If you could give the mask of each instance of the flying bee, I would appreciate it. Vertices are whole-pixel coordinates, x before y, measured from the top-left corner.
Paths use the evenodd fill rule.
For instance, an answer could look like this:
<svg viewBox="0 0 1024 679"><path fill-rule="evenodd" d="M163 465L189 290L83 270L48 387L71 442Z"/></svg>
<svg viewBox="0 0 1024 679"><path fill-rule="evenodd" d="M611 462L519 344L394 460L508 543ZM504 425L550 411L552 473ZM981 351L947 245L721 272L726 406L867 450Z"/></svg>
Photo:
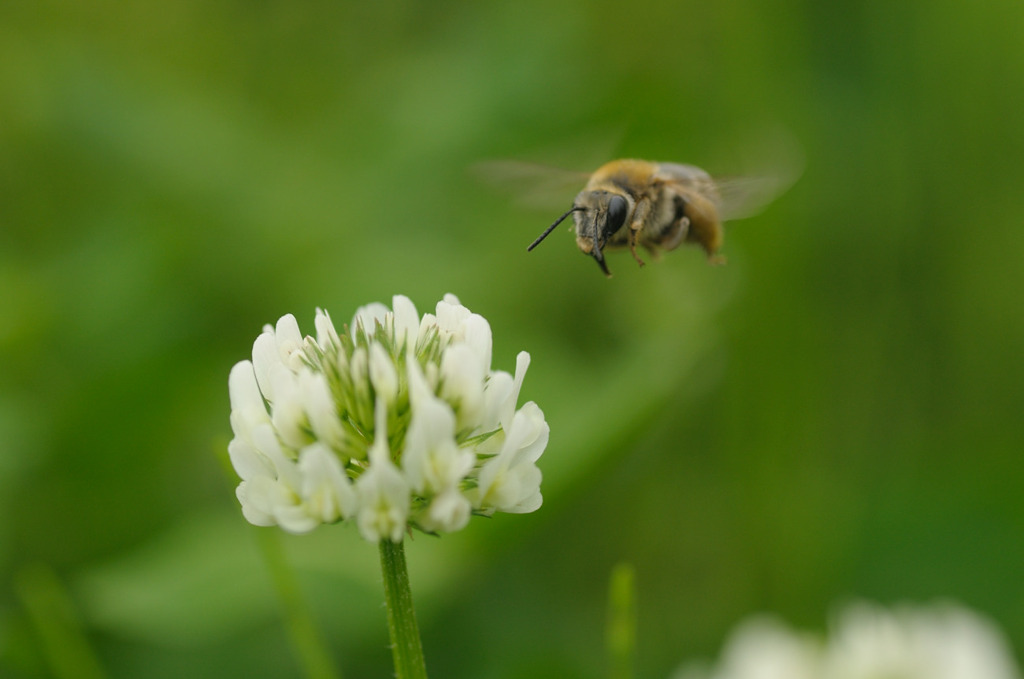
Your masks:
<svg viewBox="0 0 1024 679"><path fill-rule="evenodd" d="M573 206L544 231L527 249L531 251L571 214L574 220L577 245L582 252L592 256L606 276L611 275L605 261L604 250L628 247L634 259L643 267L644 262L636 252L638 244L656 257L663 251L673 250L683 243L698 245L706 252L711 262L720 264L725 258L717 254L723 243L722 220L740 217L739 213L750 210L751 197L762 205L778 191L770 190L771 196L763 196L768 185L754 181L733 183L733 192L725 190L727 185L715 181L703 169L690 165L623 159L607 163L591 175L586 185L575 198Z"/></svg>

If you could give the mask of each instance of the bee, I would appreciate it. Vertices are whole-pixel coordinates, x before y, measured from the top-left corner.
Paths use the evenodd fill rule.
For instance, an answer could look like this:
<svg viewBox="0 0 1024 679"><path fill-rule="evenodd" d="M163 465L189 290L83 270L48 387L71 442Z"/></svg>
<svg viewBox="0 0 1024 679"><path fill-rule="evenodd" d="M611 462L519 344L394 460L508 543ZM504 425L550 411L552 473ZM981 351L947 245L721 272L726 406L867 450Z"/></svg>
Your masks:
<svg viewBox="0 0 1024 679"><path fill-rule="evenodd" d="M703 248L712 263L724 263L724 258L718 252L724 242L723 219L729 216L718 184L701 168L691 165L652 162L632 159L610 161L593 173L571 207L526 248L531 251L571 214L574 220L577 245L582 252L592 256L606 276L611 276L604 257L604 250L628 247L640 267L645 264L636 251L638 244L656 257L663 251L671 251L686 242Z"/></svg>

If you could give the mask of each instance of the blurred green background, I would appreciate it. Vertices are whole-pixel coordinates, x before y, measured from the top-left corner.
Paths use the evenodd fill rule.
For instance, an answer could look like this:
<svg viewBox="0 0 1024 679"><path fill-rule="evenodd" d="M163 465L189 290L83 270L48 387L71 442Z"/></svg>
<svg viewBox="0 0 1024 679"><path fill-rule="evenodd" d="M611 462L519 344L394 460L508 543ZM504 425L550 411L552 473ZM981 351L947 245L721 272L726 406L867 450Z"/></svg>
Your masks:
<svg viewBox="0 0 1024 679"><path fill-rule="evenodd" d="M996 619L1019 652L1024 648L1024 227L1024 3L1007 0L980 3L835 1L416 3L126 2L0 3L0 675L15 677L301 677L263 551L281 548L345 677L390 676L376 549L343 525L295 538L245 524L219 460L229 438L227 376L264 324L292 311L310 333L315 306L325 307L342 323L361 304L407 293L423 313L449 290L491 321L497 368L511 370L520 348L534 356L523 394L543 407L553 434L543 459L545 506L532 515L476 519L460 535L414 539L407 552L429 668L434 677L604 677L603 621L609 573L620 560L634 564L638 585L638 677L665 677L684 659L714 654L730 627L752 611L775 611L797 627L820 627L836 604L859 596L886 602L954 598ZM759 216L728 228L725 267L709 267L696 249L677 251L640 270L625 253L609 256L615 277L607 281L562 228L529 256L524 246L571 203L574 188L548 209L527 208L476 180L468 168L486 158L526 159L587 171L616 156L690 162L727 175L774 162L755 151L772 130L784 130L803 149L803 177Z"/></svg>

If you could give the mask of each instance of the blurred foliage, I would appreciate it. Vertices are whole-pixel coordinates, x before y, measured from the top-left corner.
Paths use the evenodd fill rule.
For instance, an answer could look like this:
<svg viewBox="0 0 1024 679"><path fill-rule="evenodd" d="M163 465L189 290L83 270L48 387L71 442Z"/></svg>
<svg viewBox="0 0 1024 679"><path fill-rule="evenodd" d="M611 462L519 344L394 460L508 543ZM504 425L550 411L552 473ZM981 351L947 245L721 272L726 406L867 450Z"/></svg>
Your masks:
<svg viewBox="0 0 1024 679"><path fill-rule="evenodd" d="M1024 191L1024 5L1018 2L654 2L382 3L286 2L64 3L0 3L0 512L0 675L16 677L70 676L50 647L63 633L109 677L300 676L254 528L244 524L218 460L228 440L226 376L264 324L292 311L308 331L317 305L344 321L360 304L407 293L424 312L448 290L492 322L496 368L510 370L520 348L534 356L523 394L543 407L553 434L544 459L546 505L533 515L476 519L465 532L438 540L418 536L407 551L429 667L437 677L605 677L603 635L608 576L619 561L634 565L638 592L637 677L664 677L684 658L713 654L731 626L748 612L771 609L802 628L818 624L835 603L854 596L889 601L953 597L994 617L1024 650L1024 466L1024 312ZM726 175L773 162L751 151L777 128L798 140L806 160L801 180L761 215L729 228L726 267L708 267L695 249L676 252L639 270L625 254L609 258L615 278L606 281L561 229L529 256L524 247L573 200L532 212L474 180L467 168L486 158L524 158L586 171L615 156L692 162ZM386 676L391 671L375 550L343 526L280 541L344 676ZM46 601L77 621L53 637Z"/></svg>

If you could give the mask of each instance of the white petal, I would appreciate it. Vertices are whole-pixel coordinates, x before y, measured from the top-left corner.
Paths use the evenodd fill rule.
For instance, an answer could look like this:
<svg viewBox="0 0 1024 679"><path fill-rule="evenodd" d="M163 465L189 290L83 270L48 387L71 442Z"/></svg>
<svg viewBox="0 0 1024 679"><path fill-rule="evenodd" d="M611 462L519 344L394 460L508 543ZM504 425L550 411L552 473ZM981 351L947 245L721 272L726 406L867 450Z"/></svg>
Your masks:
<svg viewBox="0 0 1024 679"><path fill-rule="evenodd" d="M317 438L337 451L343 450L347 442L347 436L338 415L337 408L325 376L321 373L315 373L307 370L299 373L299 384L303 400L303 405L313 431Z"/></svg>
<svg viewBox="0 0 1024 679"><path fill-rule="evenodd" d="M468 500L453 488L433 498L427 510L419 518L419 524L425 531L452 532L460 530L466 526L471 514L471 506Z"/></svg>
<svg viewBox="0 0 1024 679"><path fill-rule="evenodd" d="M526 463L510 468L506 457L500 456L489 461L481 470L479 478L480 484L476 498L477 506L484 510L490 509L513 513L523 513L535 510L540 506L541 500L539 488L541 480L541 471L531 463Z"/></svg>
<svg viewBox="0 0 1024 679"><path fill-rule="evenodd" d="M457 344L448 348L443 354L440 369L441 397L454 406L458 414L458 430L477 427L484 413L484 377L486 373L476 352L466 344Z"/></svg>
<svg viewBox="0 0 1024 679"><path fill-rule="evenodd" d="M472 451L459 448L456 443L456 416L448 404L431 393L417 365L413 362L409 368L410 394L412 413L402 459L402 467L411 485L419 492L438 491L455 485L469 473L475 461L475 455Z"/></svg>
<svg viewBox="0 0 1024 679"><path fill-rule="evenodd" d="M402 466L412 486L419 492L437 491L456 484L464 478L472 468L475 458L474 454L457 446L454 436L454 417L449 409L443 402L436 401L417 410L410 425L402 460Z"/></svg>
<svg viewBox="0 0 1024 679"><path fill-rule="evenodd" d="M235 471L244 482L260 476L264 476L272 478L276 478L276 471L272 463L267 457L260 453L248 442L235 437L228 445L229 458Z"/></svg>
<svg viewBox="0 0 1024 679"><path fill-rule="evenodd" d="M539 507L541 502L540 489L541 473L534 463L540 457L548 441L549 429L539 408L530 402L516 413L509 429L505 432L501 452L482 466L478 476L478 488L473 497L474 505L484 510L495 509L499 511L519 513L532 511Z"/></svg>
<svg viewBox="0 0 1024 679"><path fill-rule="evenodd" d="M303 364L304 354L302 350L303 342L295 316L288 314L280 318L275 329L266 328L257 338L253 347L253 367L259 387L266 400L272 403L275 397L272 386L269 381L269 376L276 365L282 365L293 371L298 370Z"/></svg>
<svg viewBox="0 0 1024 679"><path fill-rule="evenodd" d="M387 406L385 402L382 398L378 398L375 405L374 418L375 422L374 431L374 439L369 449L367 457L372 466L379 461L391 463L391 453L387 430Z"/></svg>
<svg viewBox="0 0 1024 679"><path fill-rule="evenodd" d="M824 674L819 662L817 646L811 639L798 635L773 618L755 617L745 623L732 634L724 649L720 672L723 676L771 679L818 679L832 675Z"/></svg>
<svg viewBox="0 0 1024 679"><path fill-rule="evenodd" d="M357 505L355 491L344 472L338 459L327 447L320 443L315 443L303 450L300 455L298 466L303 479L301 493L307 513L323 522L329 523L353 515Z"/></svg>
<svg viewBox="0 0 1024 679"><path fill-rule="evenodd" d="M447 300L452 299L456 299L451 295L446 295L445 300L438 302L435 309L438 327L451 335L462 335L462 326L466 319L471 315L471 311L457 302L452 303Z"/></svg>
<svg viewBox="0 0 1024 679"><path fill-rule="evenodd" d="M397 542L401 540L406 526L410 501L408 485L397 468L390 460L378 458L356 482L358 502L357 525L364 539L373 542L388 539Z"/></svg>
<svg viewBox="0 0 1024 679"><path fill-rule="evenodd" d="M272 367L281 363L276 340L272 331L265 331L256 338L253 347L252 363L260 391L267 401L273 402L274 398L269 379L269 374Z"/></svg>
<svg viewBox="0 0 1024 679"><path fill-rule="evenodd" d="M502 454L511 456L510 467L524 462L533 463L541 456L548 442L550 429L545 420L542 412L533 402L529 402L514 414L511 426L506 435Z"/></svg>
<svg viewBox="0 0 1024 679"><path fill-rule="evenodd" d="M278 321L275 327L275 335L279 345L283 346L292 343L300 343L302 338L297 321L294 315L289 313L282 316ZM282 352L282 356L286 355Z"/></svg>
<svg viewBox="0 0 1024 679"><path fill-rule="evenodd" d="M410 489L406 480L390 458L386 426L387 410L383 399L378 398L375 410L375 438L369 452L370 467L355 482L358 504L356 521L361 534L367 541L376 542L385 538L397 542L401 540L406 526L410 504Z"/></svg>
<svg viewBox="0 0 1024 679"><path fill-rule="evenodd" d="M529 513L534 511L542 505L542 496L540 490L540 486L542 479L542 474L539 468L531 464L524 464L514 468L516 493L514 501L507 505L498 507L499 510L508 513Z"/></svg>
<svg viewBox="0 0 1024 679"><path fill-rule="evenodd" d="M349 372L351 380L357 391L357 396L362 397L369 398L368 379L369 381L369 361L367 351L362 345L354 349L349 365Z"/></svg>
<svg viewBox="0 0 1024 679"><path fill-rule="evenodd" d="M361 328L368 336L374 335L376 331L376 327L379 322L383 326L390 312L386 306L380 303L372 303L359 308L354 315L351 327L352 337L355 338L357 329Z"/></svg>
<svg viewBox="0 0 1024 679"><path fill-rule="evenodd" d="M324 310L317 308L314 324L316 331L316 340L318 345L327 352L329 347L337 350L341 346L337 331L328 313Z"/></svg>
<svg viewBox="0 0 1024 679"><path fill-rule="evenodd" d="M492 333L488 321L478 314L471 314L466 320L463 326L463 333L465 344L472 348L478 357L484 374L490 371L492 356Z"/></svg>
<svg viewBox="0 0 1024 679"><path fill-rule="evenodd" d="M229 377L229 392L231 407L231 418L232 429L236 436L249 440L251 429L258 424L269 421L270 417L268 413L257 383L252 363L248 361L241 361L232 368Z"/></svg>
<svg viewBox="0 0 1024 679"><path fill-rule="evenodd" d="M409 298L401 295L395 295L392 300L394 317L394 327L395 339L399 346L404 342L407 350L414 349L420 325L420 319L415 306Z"/></svg>
<svg viewBox="0 0 1024 679"><path fill-rule="evenodd" d="M393 360L383 346L378 341L371 341L369 355L369 376L377 394L385 399L386 403L393 403L398 393L399 387L399 379Z"/></svg>
<svg viewBox="0 0 1024 679"><path fill-rule="evenodd" d="M440 372L438 364L433 362L428 362L424 367L423 374L431 393L436 393L440 382Z"/></svg>
<svg viewBox="0 0 1024 679"><path fill-rule="evenodd" d="M489 432L500 426L504 412L505 405L508 401L514 386L514 381L511 375L503 371L493 371L488 377L484 389L484 405L481 417L480 433Z"/></svg>
<svg viewBox="0 0 1024 679"><path fill-rule="evenodd" d="M308 432L309 424L304 407L304 396L300 388L298 375L282 365L276 365L270 371L269 380L276 397L272 411L272 421L282 441L288 446L297 450L311 442Z"/></svg>
<svg viewBox="0 0 1024 679"><path fill-rule="evenodd" d="M256 517L269 517L271 524L262 523L256 525L272 525L277 522L274 518L276 506L277 491L278 481L268 477L257 477L253 480L241 483L236 490L236 494L242 504L244 514L247 509L246 518L251 514Z"/></svg>
<svg viewBox="0 0 1024 679"><path fill-rule="evenodd" d="M253 368L253 364L249 361L241 361L234 365L229 374L229 393L231 410L243 410L249 408L260 408L265 409L262 397L260 393Z"/></svg>
<svg viewBox="0 0 1024 679"><path fill-rule="evenodd" d="M420 347L427 334L432 331L436 331L438 326L437 317L433 314L425 313L420 321L419 328L417 332L416 347Z"/></svg>
<svg viewBox="0 0 1024 679"><path fill-rule="evenodd" d="M478 484L472 496L473 504L477 509L487 510L494 508L495 487L503 483L503 478L507 471L508 463L507 457L496 456L484 463L478 474Z"/></svg>
<svg viewBox="0 0 1024 679"><path fill-rule="evenodd" d="M298 370L302 365L302 351L303 339L294 315L286 314L279 319L275 329L275 338L281 363L293 371Z"/></svg>
<svg viewBox="0 0 1024 679"><path fill-rule="evenodd" d="M298 534L309 533L321 523L316 518L309 515L303 505L281 506L275 516L276 521L281 528L291 533Z"/></svg>
<svg viewBox="0 0 1024 679"><path fill-rule="evenodd" d="M273 515L257 507L250 498L251 487L249 483L243 481L236 489L236 496L240 503L244 517L252 524L258 526L272 526L276 524Z"/></svg>
<svg viewBox="0 0 1024 679"><path fill-rule="evenodd" d="M406 373L409 385L409 395L412 408L415 409L420 402L434 397L433 391L426 376L425 376L419 363L415 361L411 361L406 364Z"/></svg>
<svg viewBox="0 0 1024 679"><path fill-rule="evenodd" d="M867 604L856 604L843 611L826 650L825 666L836 677L889 676L908 677L912 679L973 679L980 676L989 679L1016 679L1019 675L1013 666L1011 654L996 628L969 612L954 606L940 606L928 608L902 607L890 610Z"/></svg>
<svg viewBox="0 0 1024 679"><path fill-rule="evenodd" d="M288 457L278 441L276 432L270 424L258 426L253 431L252 443L254 447L268 459L273 466L275 473L275 478L282 481L290 488L298 488L301 483L301 478L292 459Z"/></svg>
<svg viewBox="0 0 1024 679"><path fill-rule="evenodd" d="M502 427L507 431L509 427L516 408L522 384L524 380L527 369L530 363L530 355L524 351L517 354L516 368L513 388L507 400L502 409L501 418Z"/></svg>
<svg viewBox="0 0 1024 679"><path fill-rule="evenodd" d="M303 533L312 530L319 522L309 516L302 505L301 498L294 487L280 480L276 481L267 477L259 477L247 483L244 493L252 514L257 517L268 515L273 517L273 522L285 530L294 533ZM243 513L245 513L245 501L243 501Z"/></svg>

